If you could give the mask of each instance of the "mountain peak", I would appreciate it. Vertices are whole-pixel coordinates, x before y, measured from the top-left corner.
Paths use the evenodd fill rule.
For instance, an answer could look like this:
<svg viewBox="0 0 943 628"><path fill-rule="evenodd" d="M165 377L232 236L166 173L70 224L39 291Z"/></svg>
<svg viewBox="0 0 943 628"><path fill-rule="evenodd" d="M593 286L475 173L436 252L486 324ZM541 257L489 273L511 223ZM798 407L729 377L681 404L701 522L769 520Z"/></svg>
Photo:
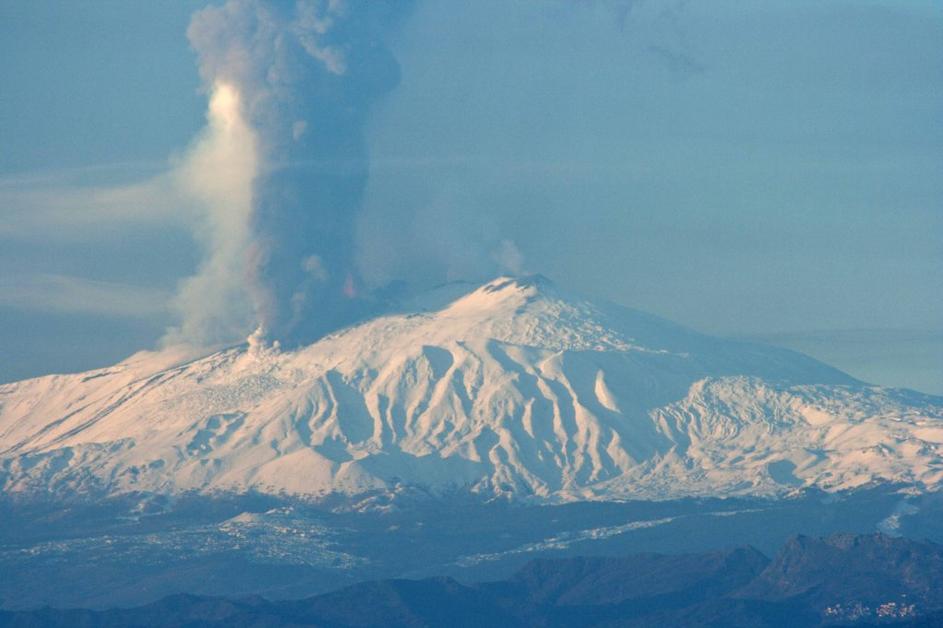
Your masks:
<svg viewBox="0 0 943 628"><path fill-rule="evenodd" d="M490 293L495 293L510 289L515 290L532 290L535 292L554 290L557 286L552 281L543 275L539 274L533 274L520 276L506 275L500 276L484 284L479 290Z"/></svg>
<svg viewBox="0 0 943 628"><path fill-rule="evenodd" d="M502 275L481 284L462 280L449 282L438 286L429 291L415 296L403 305L403 312L408 313L430 312L445 310L462 302L477 304L479 310L490 310L493 315L497 316L508 313L499 305L512 300L521 303L528 299L546 298L551 299L574 299L574 297L562 295L556 285L543 275L536 274L523 276Z"/></svg>

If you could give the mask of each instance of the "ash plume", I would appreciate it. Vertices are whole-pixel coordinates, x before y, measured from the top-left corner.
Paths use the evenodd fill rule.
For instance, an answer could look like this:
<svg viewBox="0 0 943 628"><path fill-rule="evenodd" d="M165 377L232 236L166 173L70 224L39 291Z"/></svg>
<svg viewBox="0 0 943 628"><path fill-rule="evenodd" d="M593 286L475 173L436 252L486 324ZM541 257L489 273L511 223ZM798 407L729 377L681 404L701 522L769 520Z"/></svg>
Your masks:
<svg viewBox="0 0 943 628"><path fill-rule="evenodd" d="M197 190L206 208L204 235L207 257L198 274L183 283L177 301L182 323L168 334L168 340L204 343L231 340L257 328L261 334L290 345L313 339L361 315L366 307L355 265L355 224L368 174L368 160L363 128L371 106L399 83L399 67L384 41L413 3L330 0L269 1L265 0L233 0L194 13L187 35L198 57L201 78L212 95L208 130L186 158L181 169L190 186ZM220 98L229 99L230 127L219 121L213 108Z"/></svg>

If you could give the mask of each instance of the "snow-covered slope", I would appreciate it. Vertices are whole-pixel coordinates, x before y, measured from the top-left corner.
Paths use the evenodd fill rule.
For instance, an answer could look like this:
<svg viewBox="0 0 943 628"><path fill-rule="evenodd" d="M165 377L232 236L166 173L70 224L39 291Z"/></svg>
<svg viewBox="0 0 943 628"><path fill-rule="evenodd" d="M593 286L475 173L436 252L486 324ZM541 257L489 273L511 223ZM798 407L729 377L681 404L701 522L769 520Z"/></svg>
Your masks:
<svg viewBox="0 0 943 628"><path fill-rule="evenodd" d="M849 489L876 482L901 482L919 489L938 488L943 478L943 399L906 391L868 386L810 358L789 351L710 338L642 313L569 296L543 277L499 278L480 287L453 283L411 302L402 312L370 320L292 352L248 344L184 363L171 352L139 354L113 367L76 375L49 376L0 386L0 484L6 492L81 490L93 493L254 490L314 497L333 492L354 493L416 484L439 492L456 488L542 500L664 498L688 495L777 494L812 485L829 490Z"/></svg>

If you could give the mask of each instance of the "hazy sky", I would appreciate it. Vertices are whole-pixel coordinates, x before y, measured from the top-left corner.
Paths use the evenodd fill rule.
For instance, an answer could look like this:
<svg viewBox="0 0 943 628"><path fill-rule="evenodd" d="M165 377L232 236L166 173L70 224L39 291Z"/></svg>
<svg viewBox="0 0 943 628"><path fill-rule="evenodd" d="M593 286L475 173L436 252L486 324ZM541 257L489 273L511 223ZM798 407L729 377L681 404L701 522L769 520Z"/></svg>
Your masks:
<svg viewBox="0 0 943 628"><path fill-rule="evenodd" d="M370 108L365 131L369 176L357 220L356 259L363 278L373 287L402 277L417 287L454 277L484 278L503 269L543 273L570 287L659 314L710 333L764 337L809 352L869 380L943 393L943 4L928 1L571 1L471 2L418 0L388 41L399 68L399 82ZM204 256L201 241L177 200L164 194L161 179L205 126L206 97L186 35L190 15L204 2L0 2L0 380L103 365L154 344L174 318L167 301Z"/></svg>

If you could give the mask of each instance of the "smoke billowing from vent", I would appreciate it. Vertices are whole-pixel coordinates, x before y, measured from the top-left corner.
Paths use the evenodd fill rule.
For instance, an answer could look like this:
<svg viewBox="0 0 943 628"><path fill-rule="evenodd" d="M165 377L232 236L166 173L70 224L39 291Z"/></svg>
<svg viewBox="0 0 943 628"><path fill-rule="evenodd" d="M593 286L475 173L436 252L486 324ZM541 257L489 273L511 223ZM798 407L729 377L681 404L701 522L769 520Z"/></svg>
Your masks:
<svg viewBox="0 0 943 628"><path fill-rule="evenodd" d="M258 326L271 337L292 343L310 340L356 317L365 308L354 260L355 223L367 177L367 156L363 129L370 106L399 83L399 69L383 39L412 3L327 0L272 2L261 0L233 0L195 13L187 34L198 57L202 79L212 92L208 128L183 165L184 177L207 208L205 241L209 255L198 274L183 284L178 300L183 322L168 337L172 340L211 342L231 339Z"/></svg>
<svg viewBox="0 0 943 628"><path fill-rule="evenodd" d="M253 187L259 167L257 134L245 122L240 94L230 83L217 82L213 85L207 116L207 127L190 149L186 157L173 171L177 187L196 204L203 217L196 232L208 254L197 275L185 280L178 291L175 305L182 315L181 325L167 333L165 343L185 342L212 343L227 341L243 333L254 317L247 295L245 278L249 270L247 254L252 245L253 235L250 228L253 209Z"/></svg>

